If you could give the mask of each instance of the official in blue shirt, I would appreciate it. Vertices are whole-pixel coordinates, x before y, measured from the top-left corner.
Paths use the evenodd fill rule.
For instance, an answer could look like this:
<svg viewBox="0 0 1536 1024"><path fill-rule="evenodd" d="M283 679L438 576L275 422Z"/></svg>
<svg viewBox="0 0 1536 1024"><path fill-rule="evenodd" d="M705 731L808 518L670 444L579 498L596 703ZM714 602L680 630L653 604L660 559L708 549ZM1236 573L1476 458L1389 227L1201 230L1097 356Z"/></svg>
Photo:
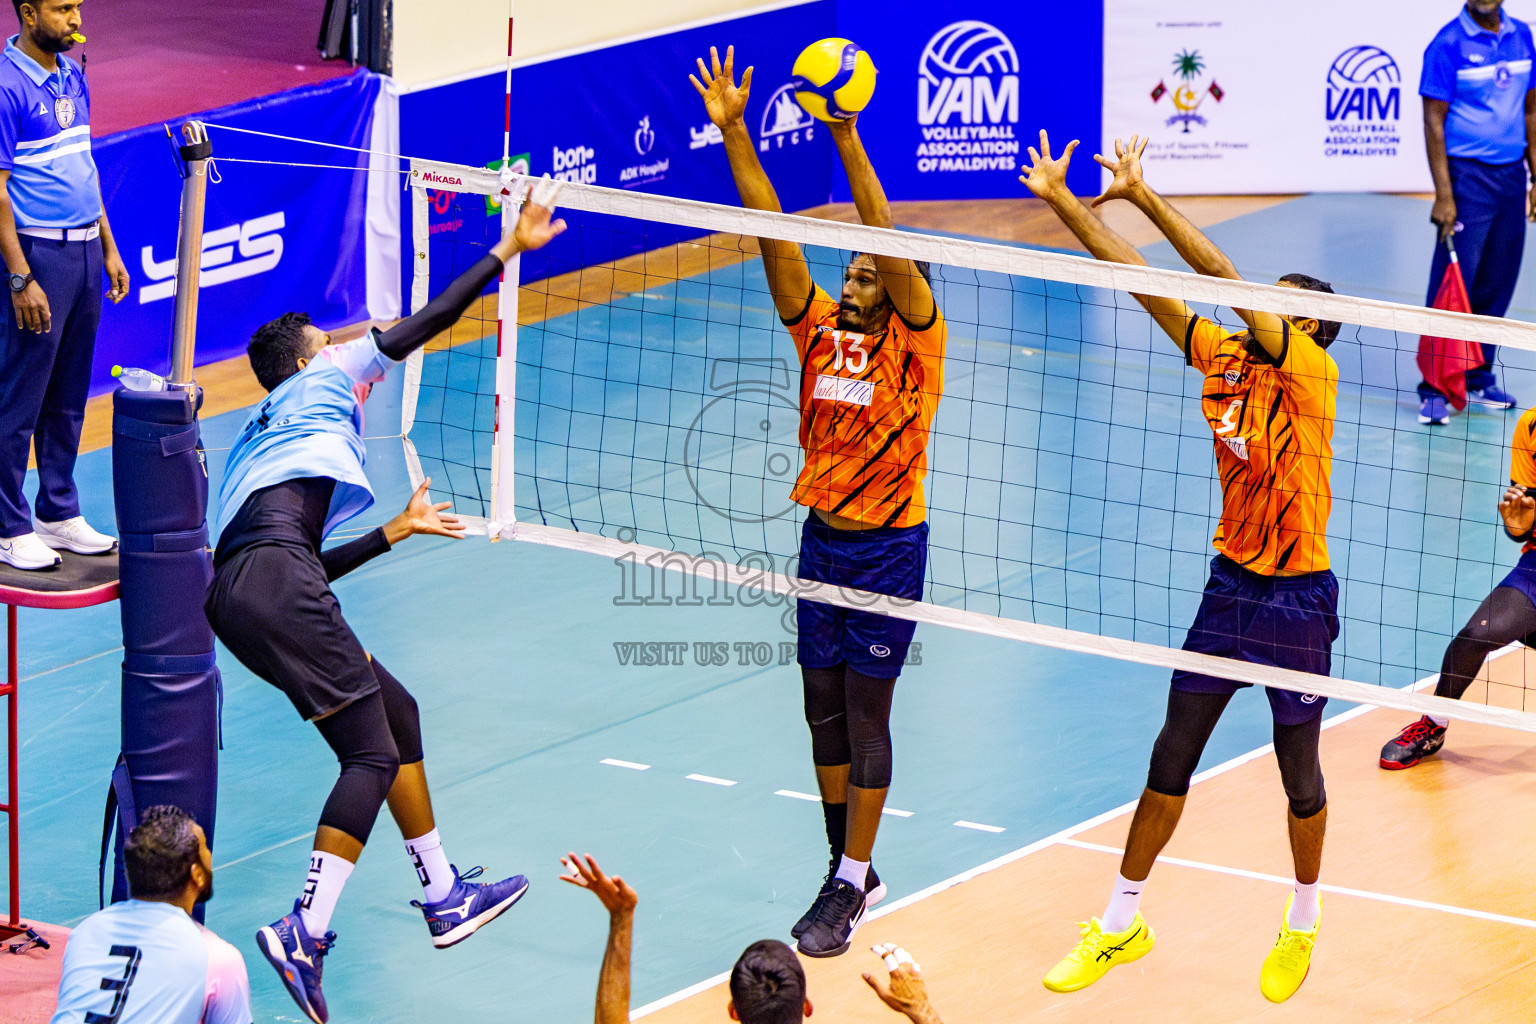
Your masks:
<svg viewBox="0 0 1536 1024"><path fill-rule="evenodd" d="M13 0L22 31L9 39L0 58L0 258L4 261L8 286L0 313L0 560L22 569L47 569L59 563L58 549L94 555L110 551L116 542L91 528L82 517L73 477L101 308L103 271L111 281L108 296L116 303L129 293L129 277L110 232L91 149L89 92L81 65L66 57L81 24L81 0ZM36 509L30 509L23 492L29 449L35 440L39 481Z"/></svg>
<svg viewBox="0 0 1536 1024"><path fill-rule="evenodd" d="M1432 305L1450 259L1447 240L1452 238L1474 313L1502 317L1513 296L1525 240L1525 220L1529 211L1527 165L1536 173L1530 141L1536 137L1536 92L1532 91L1532 60L1536 52L1529 26L1501 12L1502 0L1469 0L1457 18L1442 28L1426 49L1420 86L1428 157L1436 194L1431 218L1439 230L1426 303ZM1465 375L1469 401L1500 409L1514 408L1516 399L1498 386L1492 366L1497 347L1483 344L1484 364ZM1440 426L1449 421L1445 395L1426 382L1420 382L1420 423Z"/></svg>

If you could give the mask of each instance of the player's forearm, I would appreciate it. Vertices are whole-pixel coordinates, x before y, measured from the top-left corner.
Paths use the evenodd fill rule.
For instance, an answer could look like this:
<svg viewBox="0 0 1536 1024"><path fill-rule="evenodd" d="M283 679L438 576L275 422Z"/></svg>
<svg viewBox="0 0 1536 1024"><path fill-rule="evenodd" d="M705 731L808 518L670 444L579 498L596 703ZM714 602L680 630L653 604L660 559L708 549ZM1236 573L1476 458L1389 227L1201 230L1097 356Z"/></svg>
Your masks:
<svg viewBox="0 0 1536 1024"><path fill-rule="evenodd" d="M615 912L611 917L609 935L598 983L594 1024L628 1024L630 999L633 910Z"/></svg>
<svg viewBox="0 0 1536 1024"><path fill-rule="evenodd" d="M1147 262L1135 247L1101 221L1080 199L1064 189L1046 199L1048 204L1079 241L1095 258L1108 262L1145 266Z"/></svg>
<svg viewBox="0 0 1536 1024"><path fill-rule="evenodd" d="M322 551L321 556L322 565L325 570L328 582L333 582L376 557L388 552L393 544L409 535L408 529L402 534L396 529L393 536L389 527L394 525L392 520L390 526L380 528L344 544Z"/></svg>
<svg viewBox="0 0 1536 1024"><path fill-rule="evenodd" d="M103 212L98 221L98 226L104 259L109 259L118 254L118 249L106 213L103 207Z"/></svg>
<svg viewBox="0 0 1536 1024"><path fill-rule="evenodd" d="M888 228L893 226L893 220L886 194L857 133L855 124L844 121L833 126L831 133L846 174L856 209L863 224L871 226Z"/></svg>
<svg viewBox="0 0 1536 1024"><path fill-rule="evenodd" d="M776 192L759 159L750 134L744 122L738 121L722 129L722 136L731 172L743 206L749 209L783 212Z"/></svg>
<svg viewBox="0 0 1536 1024"><path fill-rule="evenodd" d="M1171 243L1182 259L1199 274L1237 280L1242 279L1229 258L1181 213L1151 188L1143 186L1132 200Z"/></svg>
<svg viewBox="0 0 1536 1024"><path fill-rule="evenodd" d="M503 260L494 250L450 284L421 310L380 334L378 344L383 354L397 361L405 358L457 322L464 312L501 273L504 265Z"/></svg>

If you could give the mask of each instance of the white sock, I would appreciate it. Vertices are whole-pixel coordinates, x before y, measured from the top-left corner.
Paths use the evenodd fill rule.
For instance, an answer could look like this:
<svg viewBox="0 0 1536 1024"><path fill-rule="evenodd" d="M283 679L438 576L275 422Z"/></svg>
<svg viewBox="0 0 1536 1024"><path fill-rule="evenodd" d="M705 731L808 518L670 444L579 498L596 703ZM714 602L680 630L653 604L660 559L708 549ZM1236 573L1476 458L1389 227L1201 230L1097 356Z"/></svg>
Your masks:
<svg viewBox="0 0 1536 1024"><path fill-rule="evenodd" d="M1303 884L1298 881L1295 885L1293 901L1287 917L1287 926L1293 930L1307 932L1312 930L1320 916L1320 883Z"/></svg>
<svg viewBox="0 0 1536 1024"><path fill-rule="evenodd" d="M854 860L845 854L841 858L836 877L845 881L863 891L867 884L867 876L870 862Z"/></svg>
<svg viewBox="0 0 1536 1024"><path fill-rule="evenodd" d="M1450 723L1449 717L1445 716L1428 715L1427 717L1439 727L1446 728Z"/></svg>
<svg viewBox="0 0 1536 1024"><path fill-rule="evenodd" d="M453 873L442 846L438 830L434 829L423 836L405 841L405 848L414 865L424 894L423 902L429 904L440 902L447 897L452 887Z"/></svg>
<svg viewBox="0 0 1536 1024"><path fill-rule="evenodd" d="M1132 881L1117 873L1116 883L1108 905L1100 920L1103 931L1107 933L1121 933L1130 928L1138 911L1140 899L1146 880Z"/></svg>
<svg viewBox="0 0 1536 1024"><path fill-rule="evenodd" d="M338 855L317 850L312 852L309 871L299 909L301 921L311 938L320 939L326 933L341 892L355 865Z"/></svg>

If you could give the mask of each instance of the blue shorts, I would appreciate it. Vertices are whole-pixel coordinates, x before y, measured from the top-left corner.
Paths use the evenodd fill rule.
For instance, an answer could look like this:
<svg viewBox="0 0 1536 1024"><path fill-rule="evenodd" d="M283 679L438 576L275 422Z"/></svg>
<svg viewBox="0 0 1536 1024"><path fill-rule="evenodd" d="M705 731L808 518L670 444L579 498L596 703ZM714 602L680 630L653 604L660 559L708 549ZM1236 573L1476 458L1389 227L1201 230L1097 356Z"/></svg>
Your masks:
<svg viewBox="0 0 1536 1024"><path fill-rule="evenodd" d="M799 571L800 578L917 601L921 599L926 565L928 524L905 527L883 527L860 531L836 530L812 513L807 517L802 530ZM873 678L894 679L899 675L915 630L915 621L803 599L797 602L798 664L810 668L828 668L843 664Z"/></svg>
<svg viewBox="0 0 1536 1024"><path fill-rule="evenodd" d="M1184 650L1327 676L1331 666L1331 644L1339 635L1337 579L1330 570L1285 577L1264 576L1244 569L1222 554L1212 559L1211 570L1196 617L1183 646ZM1286 726L1304 723L1320 714L1326 702L1325 697L1266 687L1275 721ZM1248 684L1180 670L1173 673L1172 687L1189 692L1232 693Z"/></svg>
<svg viewBox="0 0 1536 1024"><path fill-rule="evenodd" d="M1524 552L1517 564L1497 586L1519 590L1536 607L1536 551ZM1528 646L1531 638L1527 637Z"/></svg>

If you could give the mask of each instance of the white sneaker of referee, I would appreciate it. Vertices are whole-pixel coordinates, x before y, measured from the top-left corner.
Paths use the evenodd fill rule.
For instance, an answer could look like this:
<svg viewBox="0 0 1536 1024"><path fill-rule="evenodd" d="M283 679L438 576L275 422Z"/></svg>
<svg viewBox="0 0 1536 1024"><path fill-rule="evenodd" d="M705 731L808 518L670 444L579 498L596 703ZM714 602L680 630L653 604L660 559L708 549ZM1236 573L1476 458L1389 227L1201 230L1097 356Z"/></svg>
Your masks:
<svg viewBox="0 0 1536 1024"><path fill-rule="evenodd" d="M149 808L125 842L124 857L130 898L87 917L70 935L64 954L57 1009L50 1024L80 1024L108 1020L118 1024L252 1024L247 971L240 952L191 917L195 905L211 898L213 887L212 857L201 826L177 807L162 805Z"/></svg>

